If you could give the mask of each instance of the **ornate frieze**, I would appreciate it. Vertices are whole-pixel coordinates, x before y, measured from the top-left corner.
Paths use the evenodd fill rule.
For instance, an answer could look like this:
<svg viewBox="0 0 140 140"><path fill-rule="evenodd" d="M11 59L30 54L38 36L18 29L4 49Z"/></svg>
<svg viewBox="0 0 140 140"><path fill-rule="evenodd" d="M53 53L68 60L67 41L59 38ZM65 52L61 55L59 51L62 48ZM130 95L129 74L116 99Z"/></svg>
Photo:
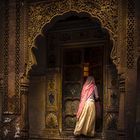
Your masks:
<svg viewBox="0 0 140 140"><path fill-rule="evenodd" d="M78 41L77 40L81 42L87 40L92 39L90 40L94 40L92 41L100 39L104 40L106 36L106 34L103 35L102 31L99 29L95 29L97 30L93 29L93 31L91 27L90 29L86 29L82 30L81 29L71 32L69 31L60 33L60 31L57 35L60 41L65 42L76 41L74 40Z"/></svg>
<svg viewBox="0 0 140 140"><path fill-rule="evenodd" d="M40 3L33 3L29 5L28 9L28 48L29 55L28 57L27 68L26 66L27 71L27 73L36 62L31 50L34 46L34 42L35 38L43 31L41 31L45 24L50 23L50 22L54 17L64 15L65 13L72 12L72 11L78 13L87 13L92 17L99 19L103 27L108 29L110 33L112 40L114 40L114 47L111 54L112 59L116 61L116 54L117 50L116 46L118 26L118 1L114 0L107 1L101 0L76 0L78 1L72 0L65 0L56 2L48 3L44 3L46 2Z"/></svg>

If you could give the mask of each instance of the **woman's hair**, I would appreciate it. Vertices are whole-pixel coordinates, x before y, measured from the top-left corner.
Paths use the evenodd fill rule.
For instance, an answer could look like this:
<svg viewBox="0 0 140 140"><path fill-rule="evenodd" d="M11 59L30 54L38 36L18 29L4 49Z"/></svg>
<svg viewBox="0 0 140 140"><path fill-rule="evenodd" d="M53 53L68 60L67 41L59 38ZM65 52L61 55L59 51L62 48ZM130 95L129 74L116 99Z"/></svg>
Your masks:
<svg viewBox="0 0 140 140"><path fill-rule="evenodd" d="M88 76L86 81L88 84L92 82L96 83L95 82L95 80L93 76Z"/></svg>

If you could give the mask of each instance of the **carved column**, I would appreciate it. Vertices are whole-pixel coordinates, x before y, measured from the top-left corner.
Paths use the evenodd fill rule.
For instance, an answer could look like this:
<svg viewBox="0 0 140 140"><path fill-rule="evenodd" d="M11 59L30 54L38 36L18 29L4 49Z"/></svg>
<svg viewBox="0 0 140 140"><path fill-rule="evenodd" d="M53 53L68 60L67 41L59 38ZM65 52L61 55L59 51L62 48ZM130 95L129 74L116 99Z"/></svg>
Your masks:
<svg viewBox="0 0 140 140"><path fill-rule="evenodd" d="M125 104L124 106L125 102L124 104L125 92L125 75L124 74L120 74L119 77L119 87L120 93L119 106L119 110L118 125L118 140L124 140L125 138L126 133L125 130L125 121L124 123L125 119L124 121L125 116L124 118L125 113L124 115L125 111L124 113L125 109Z"/></svg>
<svg viewBox="0 0 140 140"><path fill-rule="evenodd" d="M21 138L23 138L27 139L29 135L28 131L29 131L28 115L28 95L29 83L29 79L26 77L22 77L21 80L21 87L20 89L21 93L20 91L21 95Z"/></svg>

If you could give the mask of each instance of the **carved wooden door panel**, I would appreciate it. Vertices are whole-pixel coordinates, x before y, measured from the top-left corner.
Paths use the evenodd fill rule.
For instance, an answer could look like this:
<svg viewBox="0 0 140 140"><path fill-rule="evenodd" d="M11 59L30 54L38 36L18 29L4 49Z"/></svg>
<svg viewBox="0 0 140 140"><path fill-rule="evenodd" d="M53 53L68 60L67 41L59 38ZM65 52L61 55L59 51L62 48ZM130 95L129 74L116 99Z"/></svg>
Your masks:
<svg viewBox="0 0 140 140"><path fill-rule="evenodd" d="M80 49L64 49L63 52L63 114L63 130L67 131L68 130L73 130L75 126L76 120L76 114L79 103L80 97L81 88L83 81L82 75L83 71L82 72L83 67L82 62L82 50Z"/></svg>

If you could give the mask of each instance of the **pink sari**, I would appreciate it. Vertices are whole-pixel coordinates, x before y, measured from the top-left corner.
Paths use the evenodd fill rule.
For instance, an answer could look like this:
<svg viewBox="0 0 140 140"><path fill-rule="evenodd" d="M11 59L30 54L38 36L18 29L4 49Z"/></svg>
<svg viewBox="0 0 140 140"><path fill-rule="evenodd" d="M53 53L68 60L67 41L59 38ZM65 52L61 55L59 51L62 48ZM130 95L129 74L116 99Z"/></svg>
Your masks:
<svg viewBox="0 0 140 140"><path fill-rule="evenodd" d="M78 111L76 115L77 119L80 117L82 111L85 104L85 103L89 97L90 97L94 90L95 86L93 81L89 82L91 83L85 82L85 83L82 90L81 95L81 97L79 105Z"/></svg>

